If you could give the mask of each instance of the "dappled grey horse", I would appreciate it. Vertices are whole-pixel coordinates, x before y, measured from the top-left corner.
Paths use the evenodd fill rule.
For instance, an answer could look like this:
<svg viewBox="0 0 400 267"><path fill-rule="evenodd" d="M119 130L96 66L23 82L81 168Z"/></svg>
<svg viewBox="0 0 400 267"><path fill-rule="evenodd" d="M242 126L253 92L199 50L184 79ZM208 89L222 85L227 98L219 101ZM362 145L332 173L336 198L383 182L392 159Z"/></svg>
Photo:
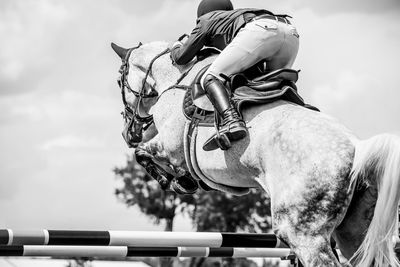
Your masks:
<svg viewBox="0 0 400 267"><path fill-rule="evenodd" d="M334 255L329 240L334 237L342 254L356 266L399 266L393 250L393 236L397 235L397 211L400 193L400 140L397 136L385 134L376 136L364 141L357 139L354 134L332 117L280 99L274 103L246 107L243 112L249 131L248 137L233 144L229 150L202 151L201 146L215 131L212 127L202 127L198 129L196 155L199 166L205 175L217 183L229 186L252 188L261 188L271 199L274 232L289 245L305 266L342 266ZM184 132L188 122L182 111L182 103L185 93L182 87L172 86L182 77L180 84L189 85L199 70L212 61L213 57L181 67L175 66L171 63L166 42L152 42L128 50L114 45L114 49L125 62L126 69L121 80L125 103L138 117L124 129L137 137L134 145L138 151L147 155L152 161L141 162L153 175L158 173L152 164L165 165L178 176L187 173L184 151Z"/></svg>

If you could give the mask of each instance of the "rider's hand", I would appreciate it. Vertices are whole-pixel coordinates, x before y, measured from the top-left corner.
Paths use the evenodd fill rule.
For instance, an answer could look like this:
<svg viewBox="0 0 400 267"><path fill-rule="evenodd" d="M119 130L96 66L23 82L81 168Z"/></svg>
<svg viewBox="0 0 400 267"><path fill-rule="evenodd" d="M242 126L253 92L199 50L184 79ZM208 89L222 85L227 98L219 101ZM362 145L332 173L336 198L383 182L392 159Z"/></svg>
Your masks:
<svg viewBox="0 0 400 267"><path fill-rule="evenodd" d="M174 42L169 44L168 48L171 50L176 49L174 48L179 47L183 45L184 44L180 41L176 41Z"/></svg>
<svg viewBox="0 0 400 267"><path fill-rule="evenodd" d="M184 34L178 38L178 41L182 42L183 43L184 43L188 40L189 36L189 35L185 33L186 34Z"/></svg>

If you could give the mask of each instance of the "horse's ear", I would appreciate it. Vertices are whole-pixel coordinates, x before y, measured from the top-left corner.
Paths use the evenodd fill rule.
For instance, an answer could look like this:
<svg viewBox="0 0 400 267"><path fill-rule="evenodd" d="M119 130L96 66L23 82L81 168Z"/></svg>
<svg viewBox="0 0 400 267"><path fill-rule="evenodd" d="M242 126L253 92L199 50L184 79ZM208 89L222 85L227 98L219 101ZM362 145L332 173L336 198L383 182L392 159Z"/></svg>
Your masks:
<svg viewBox="0 0 400 267"><path fill-rule="evenodd" d="M123 60L125 59L128 52L128 49L121 47L112 42L111 45L112 48L121 59Z"/></svg>

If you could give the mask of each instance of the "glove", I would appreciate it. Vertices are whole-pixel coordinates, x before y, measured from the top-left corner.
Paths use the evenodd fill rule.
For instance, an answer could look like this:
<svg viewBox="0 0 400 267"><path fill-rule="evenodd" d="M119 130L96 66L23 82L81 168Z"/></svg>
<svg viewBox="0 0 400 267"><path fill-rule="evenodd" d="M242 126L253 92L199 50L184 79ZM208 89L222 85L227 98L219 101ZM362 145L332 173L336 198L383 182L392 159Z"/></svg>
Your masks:
<svg viewBox="0 0 400 267"><path fill-rule="evenodd" d="M174 48L179 47L183 45L184 44L180 41L176 41L174 42L169 44L168 48L171 50L176 49Z"/></svg>

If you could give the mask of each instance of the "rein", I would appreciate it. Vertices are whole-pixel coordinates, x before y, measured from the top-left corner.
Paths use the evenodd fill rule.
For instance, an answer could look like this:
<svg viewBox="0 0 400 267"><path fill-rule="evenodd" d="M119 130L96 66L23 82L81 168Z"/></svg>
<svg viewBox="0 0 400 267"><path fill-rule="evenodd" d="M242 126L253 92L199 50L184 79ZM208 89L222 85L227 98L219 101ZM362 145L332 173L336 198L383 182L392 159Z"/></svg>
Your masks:
<svg viewBox="0 0 400 267"><path fill-rule="evenodd" d="M120 78L118 79L118 83L121 89L122 98L125 108L125 110L121 113L125 121L125 125L123 133L124 138L129 147L134 147L134 143L136 143L136 139L134 142L131 127L136 123L142 126L141 128L142 132L146 131L154 122L153 115L141 116L138 111L138 108L144 98L152 98L157 97L157 102L164 93L173 89L178 89L187 90L190 86L180 85L179 84L187 75L191 70L196 63L195 63L179 77L175 84L169 87L165 90L159 95L157 92L154 94L145 94L145 88L149 75L152 75L152 67L155 61L162 56L170 52L169 48L166 49L152 59L146 71L142 82L142 86L139 92L134 91L130 86L127 77L129 73L129 59L132 52L140 47L143 43L139 43L136 47L129 49L124 59L119 71L121 74ZM138 102L134 109L134 110L129 106L126 100L125 87L138 98ZM142 134L140 132L140 137L136 134L137 138L141 138Z"/></svg>

